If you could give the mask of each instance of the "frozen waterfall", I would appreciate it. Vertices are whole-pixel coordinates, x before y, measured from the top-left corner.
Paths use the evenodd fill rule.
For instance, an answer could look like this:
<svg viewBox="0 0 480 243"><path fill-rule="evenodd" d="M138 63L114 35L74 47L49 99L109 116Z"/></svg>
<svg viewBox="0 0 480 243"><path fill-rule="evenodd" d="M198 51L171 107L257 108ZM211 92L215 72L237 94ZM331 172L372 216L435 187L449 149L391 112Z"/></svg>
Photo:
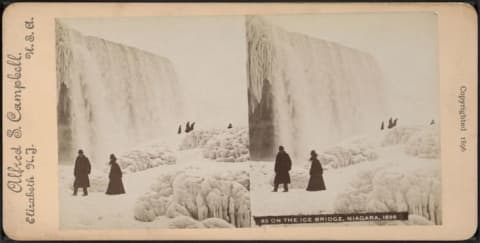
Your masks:
<svg viewBox="0 0 480 243"><path fill-rule="evenodd" d="M311 149L320 149L353 135L379 129L381 119L385 119L386 99L383 95L382 75L374 58L369 54L335 43L297 33L289 32L269 23L263 18L256 16L247 16L246 23L248 54L247 68L248 76L250 152L252 160L272 160L278 145L284 145L289 153L295 157L307 158Z"/></svg>
<svg viewBox="0 0 480 243"><path fill-rule="evenodd" d="M106 164L109 153L119 153L145 141L175 133L183 110L181 90L172 63L166 58L135 48L105 40L97 37L87 36L70 28L66 23L56 21L57 76L59 160L62 163L72 163L78 149L84 149L94 164Z"/></svg>

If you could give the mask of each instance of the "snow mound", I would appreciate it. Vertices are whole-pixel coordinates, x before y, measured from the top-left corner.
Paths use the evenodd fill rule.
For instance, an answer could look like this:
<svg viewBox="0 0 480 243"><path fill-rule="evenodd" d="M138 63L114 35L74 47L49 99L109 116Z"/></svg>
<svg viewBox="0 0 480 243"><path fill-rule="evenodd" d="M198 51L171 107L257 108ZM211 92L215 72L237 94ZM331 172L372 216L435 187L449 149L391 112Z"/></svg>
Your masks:
<svg viewBox="0 0 480 243"><path fill-rule="evenodd" d="M178 216L180 217L176 217L171 221L169 223L168 228L178 229L193 228L205 228L205 227L201 222L197 221L190 217L186 216Z"/></svg>
<svg viewBox="0 0 480 243"><path fill-rule="evenodd" d="M213 218L221 219L236 227L250 227L250 198L248 189L242 184L234 180L238 179L245 183L244 172L236 174L202 175L190 174L187 172L183 171L168 175L160 176L149 192L137 200L134 213L136 219L140 221L150 222L161 216L166 216L174 219L178 218L172 227L196 227L200 225L197 221ZM213 226L214 222L207 221L207 227Z"/></svg>
<svg viewBox="0 0 480 243"><path fill-rule="evenodd" d="M203 152L204 158L215 160L221 162L243 162L249 160L249 142L248 129L240 127L239 128L227 129L216 135L211 137L204 147Z"/></svg>
<svg viewBox="0 0 480 243"><path fill-rule="evenodd" d="M209 218L202 221L198 221L190 217L186 216L178 216L169 222L168 227L169 228L175 229L196 228L233 228L234 226L225 221L225 220L217 218Z"/></svg>
<svg viewBox="0 0 480 243"><path fill-rule="evenodd" d="M242 171L226 171L221 174L214 175L213 177L218 180L231 180L236 182L242 185L243 186L248 190L250 190L250 180L249 173L246 171L240 170Z"/></svg>
<svg viewBox="0 0 480 243"><path fill-rule="evenodd" d="M440 179L440 175L438 170L418 170L403 171L396 168L384 167L362 172L351 182L351 187L345 192L338 195L335 202L335 211L338 213L355 213L378 212L398 212L407 211L413 215L418 215L411 219L415 222L426 224L420 222L422 217L434 224L441 224L442 220L441 216Z"/></svg>
<svg viewBox="0 0 480 243"><path fill-rule="evenodd" d="M179 147L180 150L185 150L198 148L202 148L203 157L207 159L214 160L218 162L244 162L250 160L249 149L249 142L248 129L244 127L236 127L238 128L226 129L200 130L191 132L184 137Z"/></svg>
<svg viewBox="0 0 480 243"><path fill-rule="evenodd" d="M403 126L399 127L396 127L390 130L388 130L386 135L381 143L382 146L388 146L407 143L407 142L412 135L421 130L421 127L416 127L414 126L410 127Z"/></svg>
<svg viewBox="0 0 480 243"><path fill-rule="evenodd" d="M219 218L209 218L204 220L203 219L202 224L207 228L233 228L235 227L224 220Z"/></svg>
<svg viewBox="0 0 480 243"><path fill-rule="evenodd" d="M383 146L400 145L404 146L404 150L407 154L421 158L430 159L434 159L439 158L440 154L439 127L436 125L431 125L429 126L401 127L397 127L389 130L381 144Z"/></svg>
<svg viewBox="0 0 480 243"><path fill-rule="evenodd" d="M121 168L125 172L136 172L145 170L162 165L170 165L176 163L176 158L174 153L167 146L160 143L155 143L151 144L145 145L136 148L128 152L123 154L118 157L117 161Z"/></svg>
<svg viewBox="0 0 480 243"><path fill-rule="evenodd" d="M320 153L318 157L324 169L330 168L335 169L352 165L362 162L367 161L371 161L376 160L378 156L373 146L368 144L363 139L359 139L341 145L335 146ZM311 166L308 164L308 168Z"/></svg>
<svg viewBox="0 0 480 243"><path fill-rule="evenodd" d="M179 146L180 151L181 150L185 150L199 148L203 148L210 139L211 138L216 135L220 133L222 131L219 129L213 129L211 130L195 130L187 134L183 139Z"/></svg>
<svg viewBox="0 0 480 243"><path fill-rule="evenodd" d="M405 145L405 151L407 154L421 158L430 159L435 159L440 157L440 150L439 133L437 128L432 126L431 128L419 131L410 137Z"/></svg>

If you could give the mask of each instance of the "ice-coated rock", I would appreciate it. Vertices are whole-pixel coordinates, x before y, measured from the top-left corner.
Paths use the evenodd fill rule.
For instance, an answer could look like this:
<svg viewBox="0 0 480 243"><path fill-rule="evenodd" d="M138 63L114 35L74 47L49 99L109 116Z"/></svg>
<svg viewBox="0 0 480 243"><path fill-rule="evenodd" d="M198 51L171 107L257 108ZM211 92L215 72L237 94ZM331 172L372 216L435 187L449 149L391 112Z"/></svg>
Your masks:
<svg viewBox="0 0 480 243"><path fill-rule="evenodd" d="M377 159L378 155L375 150L373 146L369 144L363 139L358 139L353 141L329 148L319 154L318 158L322 165L324 169L332 168L333 169L344 167L367 161L372 161Z"/></svg>
<svg viewBox="0 0 480 243"><path fill-rule="evenodd" d="M188 217L195 221L200 221L212 218L222 219L235 227L246 227L250 226L250 197L248 189L245 185L245 172L233 172L210 175L199 175L188 173L188 169L187 172L176 172L172 174L162 175L151 187L151 191L137 200L135 210L135 219L142 221L153 221L156 217L165 215L170 218L184 217Z"/></svg>
<svg viewBox="0 0 480 243"><path fill-rule="evenodd" d="M249 160L249 144L248 129L244 127L238 127L230 129L223 129L201 130L195 131L185 136L180 145L180 150L185 150L189 149L202 148L202 153L204 158L221 162L244 162Z"/></svg>
<svg viewBox="0 0 480 243"><path fill-rule="evenodd" d="M436 159L440 157L440 148L439 129L438 125L430 125L428 126L424 126L396 127L388 131L383 140L382 143L383 146L388 146L397 145L404 146L404 149L407 154L421 158L430 159Z"/></svg>
<svg viewBox="0 0 480 243"><path fill-rule="evenodd" d="M412 171L404 171L396 169L384 168L378 168L360 173L351 183L351 188L337 197L335 203L335 211L338 213L355 213L378 212L398 212L407 211L412 215L420 216L411 220L421 221L419 217L422 217L434 224L442 224L442 219L441 215L440 175L438 170Z"/></svg>
<svg viewBox="0 0 480 243"><path fill-rule="evenodd" d="M210 139L212 137L220 133L222 131L219 129L211 129L209 130L195 130L187 134L183 139L179 146L180 151L181 150L185 150L199 148L203 148Z"/></svg>
<svg viewBox="0 0 480 243"><path fill-rule="evenodd" d="M224 220L219 218L210 218L203 220L201 223L207 228L233 228L235 227L231 224L230 224Z"/></svg>
<svg viewBox="0 0 480 243"><path fill-rule="evenodd" d="M175 164L176 160L175 153L167 146L160 143L150 143L152 144L143 145L135 148L126 153L122 154L118 157L117 162L121 168L125 172L136 172L141 171L152 168L162 165L168 165Z"/></svg>
<svg viewBox="0 0 480 243"><path fill-rule="evenodd" d="M203 154L205 158L215 160L221 162L244 162L249 160L249 146L248 129L239 127L237 128L227 129L216 135L211 137L205 145L203 150Z"/></svg>
<svg viewBox="0 0 480 243"><path fill-rule="evenodd" d="M169 222L168 227L169 228L175 229L194 228L205 228L205 226L200 222L190 217L186 216L177 216L179 217L175 217L172 221Z"/></svg>
<svg viewBox="0 0 480 243"><path fill-rule="evenodd" d="M405 152L410 155L416 156L420 158L433 159L440 158L440 150L439 131L437 126L430 126L430 127L417 132L410 137L405 145Z"/></svg>

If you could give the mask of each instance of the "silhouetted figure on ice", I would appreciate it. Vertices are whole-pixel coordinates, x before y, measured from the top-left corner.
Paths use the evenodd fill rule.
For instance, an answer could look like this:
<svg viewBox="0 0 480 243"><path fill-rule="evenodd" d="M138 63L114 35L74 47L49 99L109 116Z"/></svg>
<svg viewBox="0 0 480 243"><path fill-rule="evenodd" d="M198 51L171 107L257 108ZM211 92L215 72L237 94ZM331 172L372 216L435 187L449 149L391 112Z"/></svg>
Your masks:
<svg viewBox="0 0 480 243"><path fill-rule="evenodd" d="M182 130L181 125L179 125L178 129L177 134L181 134Z"/></svg>
<svg viewBox="0 0 480 243"><path fill-rule="evenodd" d="M398 119L399 118L395 118L392 125L392 129L394 127L396 127Z"/></svg>
<svg viewBox="0 0 480 243"><path fill-rule="evenodd" d="M291 169L291 162L292 164L289 154L284 151L284 147L283 146L279 146L279 152L278 152L276 157L274 171L275 169L274 187L273 192L277 192L279 184L283 184L284 190L284 192L288 192L288 185L290 182L290 177L289 172Z"/></svg>
<svg viewBox="0 0 480 243"><path fill-rule="evenodd" d="M186 125L185 129L185 133L189 133L189 132L194 130L194 128L195 122L194 122L190 124L190 122L187 122Z"/></svg>
<svg viewBox="0 0 480 243"><path fill-rule="evenodd" d="M382 121L381 126L381 128L379 129L384 130L384 121Z"/></svg>
<svg viewBox="0 0 480 243"><path fill-rule="evenodd" d="M230 122L227 128L230 129L233 127L231 123Z"/></svg>
<svg viewBox="0 0 480 243"><path fill-rule="evenodd" d="M318 191L325 190L325 184L323 178L323 169L319 160L318 160L316 152L313 149L311 152L311 156L310 160L311 162L310 173L310 177L307 188L305 189L308 191Z"/></svg>
<svg viewBox="0 0 480 243"><path fill-rule="evenodd" d="M83 150L79 150L78 155L75 162L74 169L74 174L75 178L74 183L74 190L73 195L76 196L78 191L78 188L83 188L83 196L87 196L88 195L88 191L87 189L90 185L88 174L89 175L91 171L91 165L89 159L84 155Z"/></svg>
<svg viewBox="0 0 480 243"><path fill-rule="evenodd" d="M393 119L391 118L389 118L387 128L390 129L393 127Z"/></svg>
<svg viewBox="0 0 480 243"><path fill-rule="evenodd" d="M434 125L435 123L436 122L432 119L430 123L430 125Z"/></svg>
<svg viewBox="0 0 480 243"><path fill-rule="evenodd" d="M122 172L120 168L120 167L116 161L116 158L114 154L110 154L110 167L111 165L109 176L109 182L106 194L113 195L120 194L124 194L125 192L124 187L122 181Z"/></svg>

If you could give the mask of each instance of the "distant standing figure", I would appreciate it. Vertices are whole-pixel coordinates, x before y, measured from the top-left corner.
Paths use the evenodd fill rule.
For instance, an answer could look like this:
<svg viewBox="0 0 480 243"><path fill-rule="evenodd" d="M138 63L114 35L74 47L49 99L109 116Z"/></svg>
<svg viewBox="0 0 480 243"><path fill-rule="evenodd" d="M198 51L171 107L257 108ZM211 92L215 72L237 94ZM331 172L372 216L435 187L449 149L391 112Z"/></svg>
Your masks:
<svg viewBox="0 0 480 243"><path fill-rule="evenodd" d="M182 130L181 125L179 125L178 129L177 134L181 134Z"/></svg>
<svg viewBox="0 0 480 243"><path fill-rule="evenodd" d="M185 133L189 133L191 130L190 126L190 122L188 120L185 126Z"/></svg>
<svg viewBox="0 0 480 243"><path fill-rule="evenodd" d="M87 196L88 192L87 188L90 186L88 174L89 175L91 171L91 165L89 160L84 154L83 150L79 150L78 155L75 162L74 171L75 180L74 181L74 190L73 195L76 196L78 191L79 187L83 188L83 196Z"/></svg>
<svg viewBox="0 0 480 243"><path fill-rule="evenodd" d="M381 128L379 129L384 130L384 121L382 121L381 126Z"/></svg>
<svg viewBox="0 0 480 243"><path fill-rule="evenodd" d="M233 127L231 123L230 122L227 128L230 129Z"/></svg>
<svg viewBox="0 0 480 243"><path fill-rule="evenodd" d="M111 165L109 176L109 182L106 194L113 195L120 194L124 194L125 192L124 187L122 181L122 172L120 168L120 167L116 161L116 158L114 154L110 154L110 167Z"/></svg>
<svg viewBox="0 0 480 243"><path fill-rule="evenodd" d="M310 173L310 177L308 185L306 189L308 191L318 191L325 190L325 184L323 178L323 169L317 157L316 151L312 150L311 153L311 159L310 157L311 164Z"/></svg>
<svg viewBox="0 0 480 243"><path fill-rule="evenodd" d="M393 119L391 118L389 118L387 128L389 129L393 128Z"/></svg>
<svg viewBox="0 0 480 243"><path fill-rule="evenodd" d="M433 120L431 120L430 125L434 125L435 123L435 121Z"/></svg>
<svg viewBox="0 0 480 243"><path fill-rule="evenodd" d="M194 121L192 124L191 122L190 131L192 131L194 130L195 123Z"/></svg>
<svg viewBox="0 0 480 243"><path fill-rule="evenodd" d="M399 118L395 118L392 125L392 129L394 127L396 127L398 119Z"/></svg>
<svg viewBox="0 0 480 243"><path fill-rule="evenodd" d="M277 154L275 162L275 167L274 169L276 174L274 180L274 187L273 192L277 192L279 184L283 184L284 190L284 192L288 192L288 184L290 183L290 179L289 172L291 169L291 160L288 154L284 151L284 147L283 146L279 146L279 151Z"/></svg>

